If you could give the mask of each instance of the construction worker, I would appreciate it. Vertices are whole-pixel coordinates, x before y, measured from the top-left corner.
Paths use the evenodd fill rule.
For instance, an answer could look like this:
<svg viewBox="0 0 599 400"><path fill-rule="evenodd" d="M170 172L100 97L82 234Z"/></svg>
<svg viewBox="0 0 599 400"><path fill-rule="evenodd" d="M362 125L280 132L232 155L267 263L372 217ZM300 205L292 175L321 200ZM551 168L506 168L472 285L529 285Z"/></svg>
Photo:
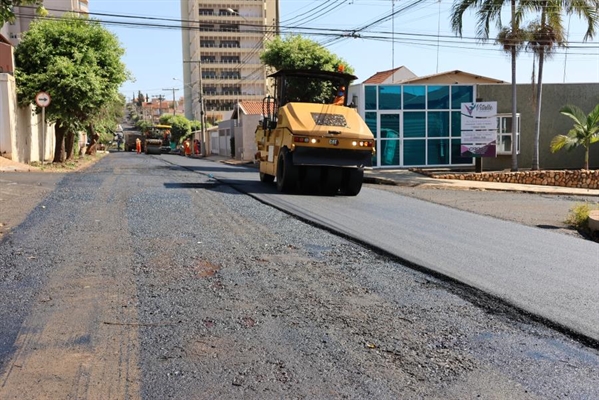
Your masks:
<svg viewBox="0 0 599 400"><path fill-rule="evenodd" d="M200 143L198 139L194 139L194 153L195 155L199 155L200 153Z"/></svg>
<svg viewBox="0 0 599 400"><path fill-rule="evenodd" d="M191 144L189 138L188 138L183 142L184 150L184 154L187 158L188 157L191 155Z"/></svg>
<svg viewBox="0 0 599 400"><path fill-rule="evenodd" d="M137 154L141 154L141 142L140 138L136 138L136 150Z"/></svg>
<svg viewBox="0 0 599 400"><path fill-rule="evenodd" d="M334 99L333 102L334 105L344 105L345 97L345 88L344 86L340 86L338 90L337 94Z"/></svg>

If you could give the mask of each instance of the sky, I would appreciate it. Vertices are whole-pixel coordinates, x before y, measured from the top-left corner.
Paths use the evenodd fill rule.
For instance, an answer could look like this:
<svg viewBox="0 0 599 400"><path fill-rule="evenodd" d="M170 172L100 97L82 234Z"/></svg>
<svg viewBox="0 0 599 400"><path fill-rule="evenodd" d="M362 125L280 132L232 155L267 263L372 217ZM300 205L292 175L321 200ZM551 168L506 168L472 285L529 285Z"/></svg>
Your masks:
<svg viewBox="0 0 599 400"><path fill-rule="evenodd" d="M419 76L457 70L511 82L511 58L491 40L485 44L476 39L475 13L467 12L464 16L464 25L461 39L453 33L449 22L453 0L280 0L281 34L300 34L322 44L330 51L346 61L354 70L358 84L378 72L404 66ZM107 22L104 26L116 35L126 52L123 62L134 77L122 85L121 92L129 99L139 91L150 96L163 95L170 100L175 88L177 98L183 94L181 31L177 27L181 18L179 0L89 0L90 17ZM574 16L564 18L564 24L568 31L569 48L560 50L545 63L543 82L548 83L570 83L599 82L599 36L583 44L583 37L586 30L583 21ZM531 83L533 60L531 54L523 53L518 57L517 82ZM505 9L504 24L509 23L509 8ZM143 24L164 25L168 27L139 26ZM375 23L394 13L395 17ZM490 32L493 38L497 30ZM355 37L349 37L354 30Z"/></svg>

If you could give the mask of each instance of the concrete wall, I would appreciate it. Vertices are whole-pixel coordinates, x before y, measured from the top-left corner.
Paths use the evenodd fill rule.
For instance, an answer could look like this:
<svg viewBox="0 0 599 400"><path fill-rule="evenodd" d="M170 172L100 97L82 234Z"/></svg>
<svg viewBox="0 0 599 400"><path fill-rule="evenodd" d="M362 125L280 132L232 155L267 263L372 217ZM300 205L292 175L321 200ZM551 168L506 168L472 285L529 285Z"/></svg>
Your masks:
<svg viewBox="0 0 599 400"><path fill-rule="evenodd" d="M42 160L52 160L55 142L54 125L47 126L44 133L41 114L36 114L34 106L24 107L17 107L15 79L11 74L0 74L0 154L5 157L21 163L38 162Z"/></svg>
<svg viewBox="0 0 599 400"><path fill-rule="evenodd" d="M255 132L261 117L258 115L246 115L242 114L240 119L241 123L240 142L236 134L236 144L239 154L236 154L236 159L244 161L253 161L255 153L257 152L257 147L255 141Z"/></svg>
<svg viewBox="0 0 599 400"><path fill-rule="evenodd" d="M13 154L13 160L24 163L38 162L52 160L54 152L55 142L55 132L54 125L48 126L47 124L44 132L42 121L42 114L35 114L35 107L30 106L25 108L21 107L17 109L17 127L15 136L16 150L16 159Z"/></svg>
<svg viewBox="0 0 599 400"><path fill-rule="evenodd" d="M599 83L583 83L579 84L543 84L543 92L539 151L540 169L581 169L584 164L584 151L582 147L570 152L563 149L555 153L550 153L550 143L553 137L559 134L565 134L573 127L573 120L561 114L559 110L566 104L572 104L581 108L585 114L590 113L599 102ZM521 116L521 126L520 153L518 157L518 167L526 169L531 168L534 142L534 115L531 85L527 84L518 84L517 89L517 109ZM511 84L482 84L477 86L477 96L485 101L497 101L499 113L511 113ZM502 155L495 158L483 158L483 170L494 170L511 169L511 155ZM590 169L599 169L599 143L590 146Z"/></svg>
<svg viewBox="0 0 599 400"><path fill-rule="evenodd" d="M13 155L16 151L16 145L13 138L16 131L17 118L16 93L15 80L13 76L7 73L0 73L0 155L12 159Z"/></svg>

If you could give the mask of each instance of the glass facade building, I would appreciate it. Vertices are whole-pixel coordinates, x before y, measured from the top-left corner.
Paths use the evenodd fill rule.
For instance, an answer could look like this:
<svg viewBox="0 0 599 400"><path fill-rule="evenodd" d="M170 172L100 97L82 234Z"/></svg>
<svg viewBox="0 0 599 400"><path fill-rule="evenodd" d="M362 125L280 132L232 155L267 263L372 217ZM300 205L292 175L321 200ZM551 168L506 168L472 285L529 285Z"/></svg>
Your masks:
<svg viewBox="0 0 599 400"><path fill-rule="evenodd" d="M475 85L458 85L436 84L427 85L407 84L364 84L359 86L362 93L358 95L363 101L359 108L364 119L374 135L376 142L376 151L373 166L382 168L391 167L441 167L470 166L474 164L473 158L460 156L461 126L460 108L462 102L472 102L476 100Z"/></svg>

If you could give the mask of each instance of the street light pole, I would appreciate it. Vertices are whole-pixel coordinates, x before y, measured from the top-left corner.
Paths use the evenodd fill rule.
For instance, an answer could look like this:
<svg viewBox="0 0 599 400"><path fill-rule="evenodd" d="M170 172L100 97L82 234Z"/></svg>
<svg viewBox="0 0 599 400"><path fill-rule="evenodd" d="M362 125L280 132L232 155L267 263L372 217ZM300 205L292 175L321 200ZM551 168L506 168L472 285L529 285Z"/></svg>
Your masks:
<svg viewBox="0 0 599 400"><path fill-rule="evenodd" d="M201 129L201 155L204 156L208 154L206 150L206 121L204 100L202 78L202 67L201 60L202 59L198 60L199 76L199 95L200 107Z"/></svg>
<svg viewBox="0 0 599 400"><path fill-rule="evenodd" d="M202 76L202 65L201 59L196 61L191 60L189 61L182 61L185 63L198 63L198 77L199 95L200 111L201 133L201 155L205 156L208 154L206 150L206 142L207 144L206 135L206 122L205 109L203 89Z"/></svg>

